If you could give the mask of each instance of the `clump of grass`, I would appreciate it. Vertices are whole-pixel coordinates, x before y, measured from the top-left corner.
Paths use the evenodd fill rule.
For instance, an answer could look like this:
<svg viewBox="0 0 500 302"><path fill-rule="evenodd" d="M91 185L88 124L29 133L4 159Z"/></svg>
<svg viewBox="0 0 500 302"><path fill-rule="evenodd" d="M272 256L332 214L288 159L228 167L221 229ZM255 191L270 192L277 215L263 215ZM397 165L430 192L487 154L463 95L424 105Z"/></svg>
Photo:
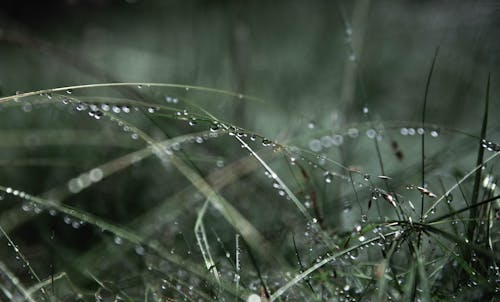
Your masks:
<svg viewBox="0 0 500 302"><path fill-rule="evenodd" d="M321 129L313 123L282 141L243 127L232 121L232 102L247 102L247 106L265 106L263 100L231 92L193 86L147 83L115 83L66 87L18 94L0 99L1 114L18 120L19 124L2 130L2 148L7 149L5 175L0 184L2 207L0 227L4 246L0 268L0 298L15 301L167 301L171 300L266 301L413 301L470 300L493 301L499 292L498 218L499 208L497 157L500 151L497 143L488 139L489 135L498 135L498 129L488 127L490 81L488 78L481 132L474 134L428 122L424 112L421 122L373 120L367 107L364 111L367 121L331 129ZM339 154L356 154L346 163ZM43 116L38 120L29 120L35 114ZM474 154L478 160L467 161Z"/></svg>

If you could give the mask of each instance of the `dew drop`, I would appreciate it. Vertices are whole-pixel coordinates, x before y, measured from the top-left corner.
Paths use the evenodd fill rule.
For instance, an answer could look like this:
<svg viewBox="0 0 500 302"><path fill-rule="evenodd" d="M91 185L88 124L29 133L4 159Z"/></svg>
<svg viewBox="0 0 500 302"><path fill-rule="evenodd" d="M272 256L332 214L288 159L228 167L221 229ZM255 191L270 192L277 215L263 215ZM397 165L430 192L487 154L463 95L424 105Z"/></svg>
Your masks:
<svg viewBox="0 0 500 302"><path fill-rule="evenodd" d="M348 136L352 138L355 138L359 136L359 130L356 128L349 128L347 134L348 132Z"/></svg>
<svg viewBox="0 0 500 302"><path fill-rule="evenodd" d="M333 177L332 173L328 171L327 171L323 173L324 181L329 184L330 183L332 183Z"/></svg>
<svg viewBox="0 0 500 302"><path fill-rule="evenodd" d="M75 107L76 110L78 111L82 111L86 110L88 106L86 104L82 103L78 103Z"/></svg>
<svg viewBox="0 0 500 302"><path fill-rule="evenodd" d="M89 177L92 182L99 182L103 177L103 171L99 168L93 168L89 173Z"/></svg>
<svg viewBox="0 0 500 302"><path fill-rule="evenodd" d="M28 103L23 104L22 110L25 112L31 112L33 109L33 105L31 103L27 102Z"/></svg>
<svg viewBox="0 0 500 302"><path fill-rule="evenodd" d="M377 134L375 130L373 129L368 129L366 132L367 137L371 139L375 138Z"/></svg>
<svg viewBox="0 0 500 302"><path fill-rule="evenodd" d="M223 159L219 159L216 161L216 165L219 169L220 168L224 167L225 163Z"/></svg>
<svg viewBox="0 0 500 302"><path fill-rule="evenodd" d="M324 136L322 137L321 137L320 141L323 147L328 148L332 146L333 142L331 137L329 136Z"/></svg>
<svg viewBox="0 0 500 302"><path fill-rule="evenodd" d="M131 110L130 107L131 106L125 105L121 107L122 112L126 113L130 113Z"/></svg>
<svg viewBox="0 0 500 302"><path fill-rule="evenodd" d="M263 140L262 138L262 145L265 146L270 146L272 143L272 141L268 139L264 138Z"/></svg>
<svg viewBox="0 0 500 302"><path fill-rule="evenodd" d="M259 295L255 294L250 294L247 299L247 302L261 302L261 299Z"/></svg>
<svg viewBox="0 0 500 302"><path fill-rule="evenodd" d="M453 195L450 193L446 194L445 196L447 203L451 203L453 200Z"/></svg>
<svg viewBox="0 0 500 302"><path fill-rule="evenodd" d="M352 207L352 205L350 201L345 201L343 207L344 214L345 213L347 213L351 211Z"/></svg>
<svg viewBox="0 0 500 302"><path fill-rule="evenodd" d="M342 144L344 139L342 135L337 134L332 136L332 143L336 146L338 146Z"/></svg>
<svg viewBox="0 0 500 302"><path fill-rule="evenodd" d="M314 152L320 152L323 147L322 148L321 143L318 139L314 139L309 142L309 149Z"/></svg>
<svg viewBox="0 0 500 302"><path fill-rule="evenodd" d="M115 236L114 239L114 243L118 245L121 245L123 242L122 238L118 236Z"/></svg>
<svg viewBox="0 0 500 302"><path fill-rule="evenodd" d="M215 132L219 130L220 128L220 126L219 125L214 123L210 128L210 131Z"/></svg>

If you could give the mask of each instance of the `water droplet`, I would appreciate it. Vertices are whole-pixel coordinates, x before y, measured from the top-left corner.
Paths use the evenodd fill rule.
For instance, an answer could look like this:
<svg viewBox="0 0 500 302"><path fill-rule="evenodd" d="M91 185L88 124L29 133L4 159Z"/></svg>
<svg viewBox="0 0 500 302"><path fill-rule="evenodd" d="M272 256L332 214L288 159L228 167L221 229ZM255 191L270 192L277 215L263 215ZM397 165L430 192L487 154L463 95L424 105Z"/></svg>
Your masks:
<svg viewBox="0 0 500 302"><path fill-rule="evenodd" d="M318 152L321 151L322 147L320 140L316 139L314 139L309 142L309 146L310 150L314 152Z"/></svg>
<svg viewBox="0 0 500 302"><path fill-rule="evenodd" d="M268 139L264 138L263 140L262 138L262 145L265 146L270 146L272 143L272 141Z"/></svg>
<svg viewBox="0 0 500 302"><path fill-rule="evenodd" d="M73 90L71 89L67 89L66 92L68 94L72 94L73 92Z"/></svg>
<svg viewBox="0 0 500 302"><path fill-rule="evenodd" d="M453 194L449 193L444 197L446 197L446 201L447 203L451 203L453 200Z"/></svg>
<svg viewBox="0 0 500 302"><path fill-rule="evenodd" d="M121 245L123 242L122 238L118 236L115 236L114 239L114 243L118 245Z"/></svg>
<svg viewBox="0 0 500 302"><path fill-rule="evenodd" d="M332 183L333 177L332 173L328 171L327 171L323 173L324 181L327 183Z"/></svg>
<svg viewBox="0 0 500 302"><path fill-rule="evenodd" d="M93 116L95 119L99 119L103 116L103 112L101 111L91 111L93 112Z"/></svg>
<svg viewBox="0 0 500 302"><path fill-rule="evenodd" d="M224 167L225 164L223 159L219 159L216 161L216 165L219 169L220 168Z"/></svg>
<svg viewBox="0 0 500 302"><path fill-rule="evenodd" d="M338 146L342 144L343 142L343 136L338 134L332 136L332 143L336 146Z"/></svg>
<svg viewBox="0 0 500 302"><path fill-rule="evenodd" d="M64 223L66 224L70 224L72 223L72 219L68 216L64 216L63 219Z"/></svg>
<svg viewBox="0 0 500 302"><path fill-rule="evenodd" d="M150 107L146 110L150 113L155 113L155 108L154 107Z"/></svg>
<svg viewBox="0 0 500 302"><path fill-rule="evenodd" d="M439 131L437 130L432 130L430 133L431 137L438 137L439 135Z"/></svg>
<svg viewBox="0 0 500 302"><path fill-rule="evenodd" d="M355 138L359 136L359 130L355 128L349 128L347 134L348 132L348 136L352 138Z"/></svg>
<svg viewBox="0 0 500 302"><path fill-rule="evenodd" d="M93 168L89 173L89 177L92 182L99 182L103 177L103 171L99 168Z"/></svg>
<svg viewBox="0 0 500 302"><path fill-rule="evenodd" d="M210 131L215 132L219 130L220 128L219 124L214 123L214 124L211 125L210 130Z"/></svg>
<svg viewBox="0 0 500 302"><path fill-rule="evenodd" d="M367 137L371 139L375 138L377 134L375 130L373 129L368 129L366 132Z"/></svg>
<svg viewBox="0 0 500 302"><path fill-rule="evenodd" d="M329 136L324 136L322 137L321 137L320 141L323 147L328 148L332 146L333 142L331 137Z"/></svg>
<svg viewBox="0 0 500 302"><path fill-rule="evenodd" d="M366 107L363 107L363 114L368 114L369 112L369 111L368 107L364 106Z"/></svg>
<svg viewBox="0 0 500 302"><path fill-rule="evenodd" d="M314 121L310 121L308 124L308 128L310 129L314 129L316 126L315 122Z"/></svg>
<svg viewBox="0 0 500 302"><path fill-rule="evenodd" d="M79 111L84 111L89 107L86 104L82 103L78 103L75 107L76 110Z"/></svg>
<svg viewBox="0 0 500 302"><path fill-rule="evenodd" d="M31 112L33 109L33 105L31 103L27 102L25 104L24 102L22 109L23 111L29 113L27 112Z"/></svg>
<svg viewBox="0 0 500 302"><path fill-rule="evenodd" d="M247 302L261 302L261 299L259 295L255 294L250 294L247 299Z"/></svg>
<svg viewBox="0 0 500 302"><path fill-rule="evenodd" d="M400 129L400 134L405 136L408 135L408 129L403 127L403 128Z"/></svg>
<svg viewBox="0 0 500 302"><path fill-rule="evenodd" d="M343 205L343 209L344 213L347 213L351 211L352 207L352 205L350 201L345 201Z"/></svg>
<svg viewBox="0 0 500 302"><path fill-rule="evenodd" d="M414 128L408 128L408 135L411 135L412 136L416 134L416 132Z"/></svg>

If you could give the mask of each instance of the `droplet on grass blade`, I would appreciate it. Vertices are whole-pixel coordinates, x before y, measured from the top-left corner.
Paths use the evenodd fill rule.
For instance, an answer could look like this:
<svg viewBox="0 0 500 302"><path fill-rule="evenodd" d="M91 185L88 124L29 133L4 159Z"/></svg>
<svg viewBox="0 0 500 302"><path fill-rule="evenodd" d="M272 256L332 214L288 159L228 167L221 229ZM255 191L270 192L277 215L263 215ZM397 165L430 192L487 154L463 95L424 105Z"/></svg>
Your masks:
<svg viewBox="0 0 500 302"><path fill-rule="evenodd" d="M324 181L329 184L330 183L332 183L333 179L333 174L331 172L327 171L323 173Z"/></svg>

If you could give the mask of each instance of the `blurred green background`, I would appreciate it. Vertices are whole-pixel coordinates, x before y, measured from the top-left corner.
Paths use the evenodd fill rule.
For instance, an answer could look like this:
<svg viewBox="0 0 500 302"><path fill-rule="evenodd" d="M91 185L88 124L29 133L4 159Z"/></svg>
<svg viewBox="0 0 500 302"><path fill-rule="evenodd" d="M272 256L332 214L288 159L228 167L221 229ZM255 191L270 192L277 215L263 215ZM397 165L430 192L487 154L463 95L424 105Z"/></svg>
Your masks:
<svg viewBox="0 0 500 302"><path fill-rule="evenodd" d="M264 110L240 112L246 124L242 126L275 134L280 132L284 124L298 127L297 118L317 121L320 126L333 127L337 123L356 122L363 105L367 104L383 119L411 120L418 118L426 77L435 48L440 47L429 103L429 120L466 127L481 116L476 106L484 90L487 73L499 70L500 41L499 36L500 15L499 4L494 1L183 1L20 1L2 0L0 11L0 56L0 85L4 96L17 92L77 84L116 81L178 83L205 86L240 92L266 99L270 105ZM492 85L494 96L498 85Z"/></svg>

